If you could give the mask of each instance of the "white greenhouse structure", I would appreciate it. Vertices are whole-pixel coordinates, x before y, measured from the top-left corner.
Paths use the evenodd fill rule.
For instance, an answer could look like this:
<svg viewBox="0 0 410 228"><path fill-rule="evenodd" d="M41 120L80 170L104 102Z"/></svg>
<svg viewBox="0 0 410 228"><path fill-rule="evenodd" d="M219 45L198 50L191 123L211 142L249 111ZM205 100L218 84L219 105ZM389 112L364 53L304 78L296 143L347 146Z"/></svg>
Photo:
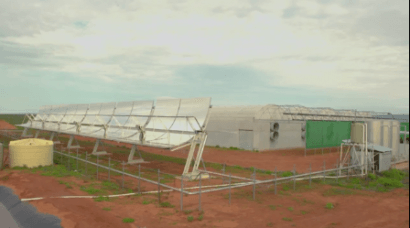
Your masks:
<svg viewBox="0 0 410 228"><path fill-rule="evenodd" d="M270 105L236 106L213 106L210 110L210 117L207 126L208 137L206 145L210 146L231 147L242 148L248 150L269 150L293 148L305 148L305 128L307 120L328 121L365 121L371 119L375 116L373 112L357 112L354 110L337 110L330 108L311 108L295 105L280 106Z"/></svg>

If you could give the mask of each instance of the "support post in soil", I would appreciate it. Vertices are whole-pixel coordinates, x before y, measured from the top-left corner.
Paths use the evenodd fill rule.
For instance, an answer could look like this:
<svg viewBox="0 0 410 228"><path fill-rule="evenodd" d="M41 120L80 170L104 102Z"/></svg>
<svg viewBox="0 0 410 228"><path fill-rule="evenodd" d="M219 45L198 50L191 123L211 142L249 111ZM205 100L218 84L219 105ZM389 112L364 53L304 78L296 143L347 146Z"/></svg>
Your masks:
<svg viewBox="0 0 410 228"><path fill-rule="evenodd" d="M181 188L180 203L180 210L182 213L183 209L183 174L181 177Z"/></svg>
<svg viewBox="0 0 410 228"><path fill-rule="evenodd" d="M97 166L96 170L97 176L97 180L99 180L99 165L98 167L99 161L99 156L97 153Z"/></svg>
<svg viewBox="0 0 410 228"><path fill-rule="evenodd" d="M309 171L309 187L311 187L311 179L312 167L310 162Z"/></svg>
<svg viewBox="0 0 410 228"><path fill-rule="evenodd" d="M226 164L224 162L223 167L223 171L222 169L224 176L225 174ZM222 184L226 183L225 182L225 177L222 177L223 183Z"/></svg>
<svg viewBox="0 0 410 228"><path fill-rule="evenodd" d="M277 195L277 169L275 166L275 175L274 190L274 194Z"/></svg>
<svg viewBox="0 0 410 228"><path fill-rule="evenodd" d="M108 171L108 181L110 181L110 170L111 166L110 161L110 157L107 159L109 159L108 168L109 168Z"/></svg>
<svg viewBox="0 0 410 228"><path fill-rule="evenodd" d="M161 203L160 194L160 169L158 169L158 202Z"/></svg>
<svg viewBox="0 0 410 228"><path fill-rule="evenodd" d="M86 152L86 156L85 160L86 158L85 167L85 176L87 176L87 172L88 168L87 170L88 164L87 166L88 162L88 152Z"/></svg>
<svg viewBox="0 0 410 228"><path fill-rule="evenodd" d="M296 177L295 179L296 171L296 166L294 163L293 177L294 175L293 182L293 189L295 192L296 188Z"/></svg>
<svg viewBox="0 0 410 228"><path fill-rule="evenodd" d="M140 181L141 175L140 168L141 170L141 166L139 163L138 168L138 178L139 176L138 181L138 193L140 194L141 193L140 188Z"/></svg>
<svg viewBox="0 0 410 228"><path fill-rule="evenodd" d="M77 147L76 156L77 154L76 165L76 169L78 172L78 152L79 152Z"/></svg>
<svg viewBox="0 0 410 228"><path fill-rule="evenodd" d="M202 180L201 176L203 175L199 175L199 211L201 211L201 178Z"/></svg>
<svg viewBox="0 0 410 228"><path fill-rule="evenodd" d="M122 173L123 171L122 176L122 189L124 189L124 167L125 163L123 161L122 166Z"/></svg>
<svg viewBox="0 0 410 228"><path fill-rule="evenodd" d="M229 175L229 207L231 204L231 172Z"/></svg>
<svg viewBox="0 0 410 228"><path fill-rule="evenodd" d="M323 181L325 184L325 173L326 167L326 163L324 160L323 173Z"/></svg>
<svg viewBox="0 0 410 228"><path fill-rule="evenodd" d="M339 175L340 168L339 163L339 159L337 159L336 167L337 169L336 173L337 171L336 183L338 183Z"/></svg>
<svg viewBox="0 0 410 228"><path fill-rule="evenodd" d="M254 167L253 182L253 200L255 200L255 196L256 184L256 170Z"/></svg>
<svg viewBox="0 0 410 228"><path fill-rule="evenodd" d="M348 163L347 175L347 179L349 182L350 170L350 159Z"/></svg>

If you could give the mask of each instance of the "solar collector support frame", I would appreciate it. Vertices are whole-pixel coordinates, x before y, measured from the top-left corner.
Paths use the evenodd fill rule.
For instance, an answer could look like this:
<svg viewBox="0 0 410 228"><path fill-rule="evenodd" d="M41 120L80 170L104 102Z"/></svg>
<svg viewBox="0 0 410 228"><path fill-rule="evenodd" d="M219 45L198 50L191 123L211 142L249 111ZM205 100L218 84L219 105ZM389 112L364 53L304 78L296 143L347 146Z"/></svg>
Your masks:
<svg viewBox="0 0 410 228"><path fill-rule="evenodd" d="M21 125L25 130L29 128L39 130L48 131L54 133L61 133L70 135L70 142L74 140L74 135L95 138L97 141L94 148L93 153L98 154L97 149L101 140L107 140L132 144L133 145L129 157L129 163L141 162L144 160L132 160L138 145L168 149L176 148L198 140L202 146L200 146L195 161L194 169L197 168L199 163L202 159L202 153L206 139L205 127L209 119L210 98L196 98L192 99L182 99L158 100L156 107L152 101L142 101L111 103L104 103L84 105L46 106L41 107L39 113L35 116L27 116L29 120L27 123ZM192 149L193 143L191 143L190 157L187 161L186 167L189 167L195 148ZM186 172L185 169L183 174L189 176L190 172ZM196 170L192 170L192 173L200 173ZM70 143L68 147L72 147Z"/></svg>

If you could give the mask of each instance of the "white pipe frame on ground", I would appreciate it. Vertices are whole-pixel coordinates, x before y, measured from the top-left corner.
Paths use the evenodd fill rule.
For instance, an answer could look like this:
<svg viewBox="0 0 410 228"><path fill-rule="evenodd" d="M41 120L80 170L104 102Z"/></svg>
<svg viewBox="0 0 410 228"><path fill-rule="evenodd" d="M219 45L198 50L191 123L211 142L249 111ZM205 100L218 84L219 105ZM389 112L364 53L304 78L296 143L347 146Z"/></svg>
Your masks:
<svg viewBox="0 0 410 228"><path fill-rule="evenodd" d="M161 190L159 191L152 191L137 193L116 194L114 195L92 196L68 196L46 197L41 197L29 198L21 199L22 202L27 201L32 201L53 198L64 198L68 199L89 198L93 198L106 197L111 198L129 196L143 194L155 194L159 192L162 193L171 192L175 190ZM215 185L205 186L197 187L199 186L184 188L188 190L203 188L213 188L224 187L228 186L231 188L244 187L246 183L239 183L237 184L231 184ZM189 195L195 195L201 193L208 193L210 192L226 190L226 188L222 189L212 189L207 191L189 192L188 196ZM348 176L337 176L339 177L328 176L327 179L343 178ZM306 177L304 178L296 178L295 180L299 181L304 180L306 180L310 177ZM313 179L319 179L324 178L321 176L316 176L312 177L309 178ZM361 175L349 175L349 177L360 177L363 175L359 174Z"/></svg>
<svg viewBox="0 0 410 228"><path fill-rule="evenodd" d="M173 190L182 192L186 194L190 193L180 189L169 186L168 185L157 182L147 179L140 177L118 170L114 169L110 167L105 167L107 166L102 165L89 161L85 160L81 158L69 155L58 151L54 151L54 152L77 160L82 161L86 163L94 165L98 167L104 168L104 169L119 173L120 174L126 175L130 177L142 180L152 184L159 185Z"/></svg>

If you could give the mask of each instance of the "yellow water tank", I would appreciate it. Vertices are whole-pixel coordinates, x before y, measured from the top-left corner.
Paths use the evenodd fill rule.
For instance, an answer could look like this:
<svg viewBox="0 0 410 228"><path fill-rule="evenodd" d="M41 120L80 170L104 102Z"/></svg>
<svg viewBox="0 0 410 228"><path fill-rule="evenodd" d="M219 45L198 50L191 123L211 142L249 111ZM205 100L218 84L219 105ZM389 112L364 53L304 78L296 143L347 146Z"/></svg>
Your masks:
<svg viewBox="0 0 410 228"><path fill-rule="evenodd" d="M53 164L53 141L46 140L42 139L32 138L28 138L30 139L25 139L14 141L9 142L10 160L10 167L22 167L25 165L29 168L37 167L41 165L42 166L48 166Z"/></svg>

